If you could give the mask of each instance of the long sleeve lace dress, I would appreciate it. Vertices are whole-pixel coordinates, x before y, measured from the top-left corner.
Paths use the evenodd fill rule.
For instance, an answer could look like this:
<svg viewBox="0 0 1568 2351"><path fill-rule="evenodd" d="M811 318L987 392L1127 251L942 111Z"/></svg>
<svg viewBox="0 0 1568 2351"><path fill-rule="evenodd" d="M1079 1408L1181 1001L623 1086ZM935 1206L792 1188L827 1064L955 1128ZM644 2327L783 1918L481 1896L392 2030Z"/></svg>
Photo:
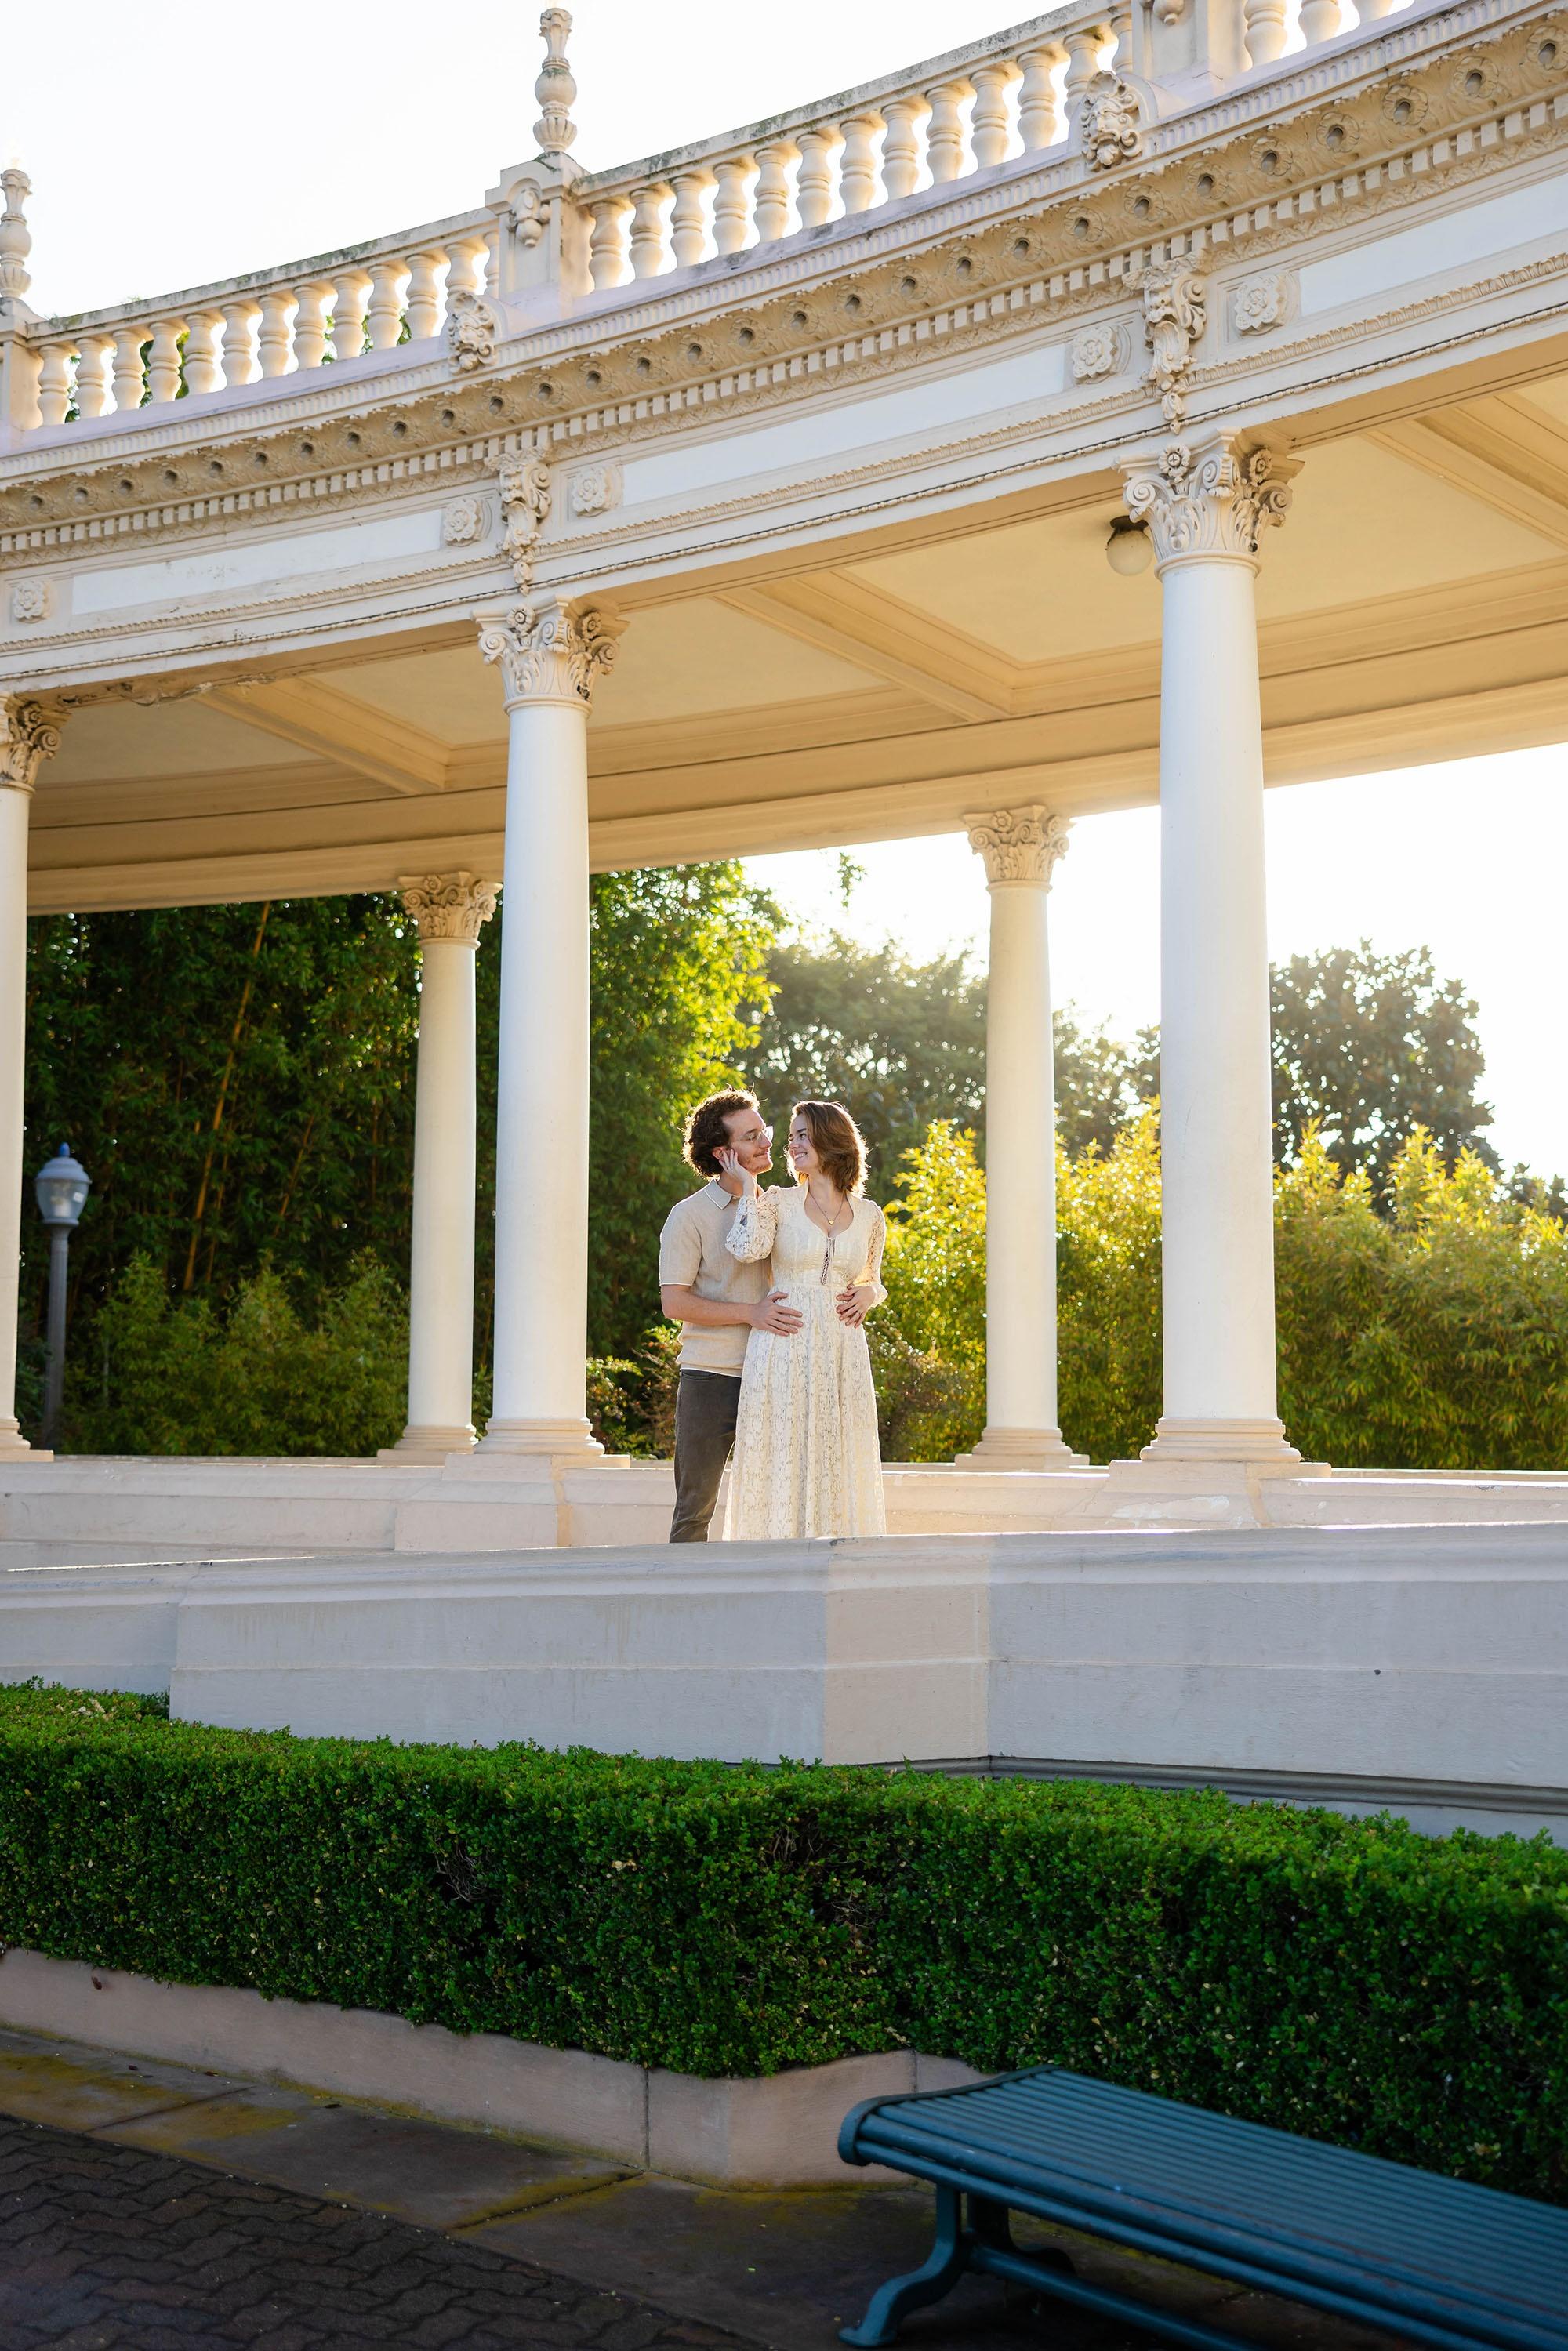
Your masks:
<svg viewBox="0 0 1568 2351"><path fill-rule="evenodd" d="M726 1244L743 1261L771 1256L773 1283L803 1315L802 1326L792 1334L751 1332L744 1363L725 1528L727 1540L875 1534L886 1532L874 1391L865 1332L841 1322L834 1306L835 1295L852 1283L872 1286L876 1305L886 1298L880 1279L886 1223L880 1207L857 1196L850 1223L829 1237L805 1215L805 1190L779 1187L743 1197Z"/></svg>

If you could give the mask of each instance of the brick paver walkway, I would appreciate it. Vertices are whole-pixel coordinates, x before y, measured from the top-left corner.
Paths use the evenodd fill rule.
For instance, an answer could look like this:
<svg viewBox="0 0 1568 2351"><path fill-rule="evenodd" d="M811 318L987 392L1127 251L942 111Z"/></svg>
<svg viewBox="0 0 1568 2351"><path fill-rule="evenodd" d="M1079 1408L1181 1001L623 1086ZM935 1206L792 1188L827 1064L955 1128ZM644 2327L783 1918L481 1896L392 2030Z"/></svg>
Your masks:
<svg viewBox="0 0 1568 2351"><path fill-rule="evenodd" d="M177 2351L193 2345L246 2346L245 2351L356 2351L392 2345L407 2351L743 2351L739 2338L547 2275L527 2265L365 2211L352 2210L98 2139L0 2118L0 2343L8 2351Z"/></svg>

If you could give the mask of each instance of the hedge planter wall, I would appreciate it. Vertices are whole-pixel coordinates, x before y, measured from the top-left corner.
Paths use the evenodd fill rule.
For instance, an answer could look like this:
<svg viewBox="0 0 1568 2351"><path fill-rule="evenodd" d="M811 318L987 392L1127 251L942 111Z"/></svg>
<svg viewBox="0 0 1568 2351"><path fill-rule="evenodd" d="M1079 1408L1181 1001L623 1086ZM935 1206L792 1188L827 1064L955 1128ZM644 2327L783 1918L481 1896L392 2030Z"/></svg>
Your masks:
<svg viewBox="0 0 1568 2351"><path fill-rule="evenodd" d="M1568 2201L1568 1856L1540 1839L1419 1836L1401 1823L1103 1785L959 1780L865 1770L737 1768L512 1748L478 1750L242 1734L172 1722L147 1698L16 1688L0 1691L0 1941L162 1979L359 2007L706 2075L750 2075L908 2044L990 2071L1047 2060L1140 2088L1555 2201Z"/></svg>

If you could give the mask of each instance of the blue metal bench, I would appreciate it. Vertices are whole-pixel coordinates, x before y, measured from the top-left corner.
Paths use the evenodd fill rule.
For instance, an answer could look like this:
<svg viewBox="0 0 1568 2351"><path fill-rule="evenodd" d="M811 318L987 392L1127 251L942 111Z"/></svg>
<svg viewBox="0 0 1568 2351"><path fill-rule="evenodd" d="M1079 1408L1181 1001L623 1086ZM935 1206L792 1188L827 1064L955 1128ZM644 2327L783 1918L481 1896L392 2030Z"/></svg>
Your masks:
<svg viewBox="0 0 1568 2351"><path fill-rule="evenodd" d="M1009 2235L1012 2210L1448 2351L1568 2351L1568 2211L1092 2080L1047 2065L958 2089L875 2099L853 2108L841 2128L840 2153L848 2163L883 2165L936 2184L936 2244L924 2267L879 2289L861 2325L841 2330L846 2344L888 2345L909 2312L943 2297L967 2270L1011 2280L1202 2351L1236 2351L1239 2337L1083 2281L1062 2252L1021 2251Z"/></svg>

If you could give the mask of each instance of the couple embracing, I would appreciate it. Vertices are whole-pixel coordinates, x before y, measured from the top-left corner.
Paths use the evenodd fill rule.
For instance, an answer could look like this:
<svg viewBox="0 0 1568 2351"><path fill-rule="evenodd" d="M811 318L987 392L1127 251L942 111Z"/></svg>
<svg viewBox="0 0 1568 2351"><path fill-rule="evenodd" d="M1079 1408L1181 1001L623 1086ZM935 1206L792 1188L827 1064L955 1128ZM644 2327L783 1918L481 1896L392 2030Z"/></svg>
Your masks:
<svg viewBox="0 0 1568 2351"><path fill-rule="evenodd" d="M727 1540L874 1534L885 1531L875 1400L864 1320L886 1298L880 1279L885 1228L882 1209L863 1197L864 1144L850 1114L839 1104L807 1100L792 1108L787 1147L794 1185L758 1188L773 1165L773 1134L752 1094L728 1091L704 1101L686 1122L685 1157L705 1184L673 1208L661 1235L660 1276L663 1311L683 1326L676 1410L673 1542L706 1541L727 1460L735 1453L724 1531Z"/></svg>

